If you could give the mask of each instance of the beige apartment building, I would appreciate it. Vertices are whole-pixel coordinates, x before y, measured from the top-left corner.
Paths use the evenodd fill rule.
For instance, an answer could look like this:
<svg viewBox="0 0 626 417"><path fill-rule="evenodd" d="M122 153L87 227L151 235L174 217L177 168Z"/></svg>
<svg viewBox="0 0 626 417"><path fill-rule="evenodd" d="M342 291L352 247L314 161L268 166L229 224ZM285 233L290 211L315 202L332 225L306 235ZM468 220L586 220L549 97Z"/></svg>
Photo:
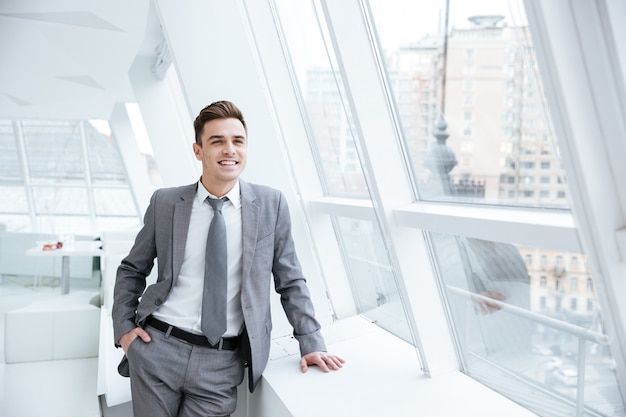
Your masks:
<svg viewBox="0 0 626 417"><path fill-rule="evenodd" d="M458 163L449 173L453 185L450 198L482 203L560 208L568 208L563 172L554 156L557 151L551 127L549 110L544 98L532 44L526 27L510 27L493 17L478 17L470 28L452 30L447 41L447 62L444 62L444 37L431 36L387 54L388 70L409 156L418 177L429 170L423 165L433 147L443 106L448 138L445 143ZM336 80L331 71L319 69L308 71L307 103L311 123L331 192L353 195L367 192L352 135L351 121L342 115L343 104L336 88ZM570 315L583 325L590 325L595 312L592 277L582 254L555 253L537 248L519 248L530 278L530 310L555 316ZM426 199L434 196L424 193Z"/></svg>
<svg viewBox="0 0 626 417"><path fill-rule="evenodd" d="M447 40L447 55L444 63L444 37L430 37L400 48L388 62L392 65L390 73L407 144L415 169L419 172L433 142L436 123L443 109L449 137L446 143L456 156L457 166L449 173L455 183L473 181L484 185L484 199L491 203L559 208L568 206L563 173L554 157L557 152L550 120L548 105L545 101L533 49L527 27L509 27L490 16L474 18L474 27L453 29Z"/></svg>
<svg viewBox="0 0 626 417"><path fill-rule="evenodd" d="M567 208L566 181L558 160L556 143L528 28L508 26L499 16L479 16L472 19L467 28L453 28L447 40L442 36L425 38L390 54L387 61L407 145L414 168L418 173L427 170L424 163L435 142L436 126L443 109L448 137L445 143L456 158L456 165L449 173L452 185L450 198L492 204L554 208ZM595 313L593 279L582 254L555 253L537 248L519 248L527 266L531 285L531 310L556 316L569 315L582 325L589 326Z"/></svg>

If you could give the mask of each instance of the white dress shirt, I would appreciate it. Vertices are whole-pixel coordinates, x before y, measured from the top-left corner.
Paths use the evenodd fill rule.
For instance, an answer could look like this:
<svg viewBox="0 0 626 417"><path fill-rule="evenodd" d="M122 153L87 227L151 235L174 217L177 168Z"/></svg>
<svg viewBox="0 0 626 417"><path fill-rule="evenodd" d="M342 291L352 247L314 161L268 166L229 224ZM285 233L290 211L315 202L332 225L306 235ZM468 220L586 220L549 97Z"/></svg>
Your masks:
<svg viewBox="0 0 626 417"><path fill-rule="evenodd" d="M183 261L181 269L176 281L167 299L153 314L157 319L196 334L202 334L200 325L206 245L209 227L213 216L213 210L206 200L206 197L219 198L210 194L199 180L195 198L193 203ZM229 198L224 204L222 210L227 232L228 283L227 298L227 329L223 336L227 337L236 336L242 331L244 322L240 296L242 277L242 265L243 243L240 189L238 181L235 186L225 196Z"/></svg>

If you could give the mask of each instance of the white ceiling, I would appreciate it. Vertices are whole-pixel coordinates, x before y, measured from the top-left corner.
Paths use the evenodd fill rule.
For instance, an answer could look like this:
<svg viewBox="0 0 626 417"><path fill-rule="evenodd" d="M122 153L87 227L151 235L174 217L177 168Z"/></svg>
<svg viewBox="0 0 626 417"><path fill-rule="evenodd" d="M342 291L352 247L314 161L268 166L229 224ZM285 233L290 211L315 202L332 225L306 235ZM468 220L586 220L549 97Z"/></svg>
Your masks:
<svg viewBox="0 0 626 417"><path fill-rule="evenodd" d="M0 0L0 119L108 119L115 103L134 101L131 86L128 80L128 71L137 55L156 55L155 49L162 38L158 20L149 0L19 0Z"/></svg>

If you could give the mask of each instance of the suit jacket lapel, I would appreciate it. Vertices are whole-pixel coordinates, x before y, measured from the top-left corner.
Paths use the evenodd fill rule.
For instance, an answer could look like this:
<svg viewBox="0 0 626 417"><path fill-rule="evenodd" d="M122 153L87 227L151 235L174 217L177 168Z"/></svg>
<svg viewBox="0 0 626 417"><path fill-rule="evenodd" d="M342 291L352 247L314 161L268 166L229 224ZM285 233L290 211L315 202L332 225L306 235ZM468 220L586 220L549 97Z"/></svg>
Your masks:
<svg viewBox="0 0 626 417"><path fill-rule="evenodd" d="M258 230L259 206L256 200L256 196L251 186L240 179L239 181L240 185L242 218L243 248L243 280L246 280L250 273L255 252Z"/></svg>
<svg viewBox="0 0 626 417"><path fill-rule="evenodd" d="M175 283L179 273L183 262L186 243L190 220L191 212L198 184L196 183L182 188L180 196L181 200L174 205L173 222L173 238L172 257L173 279Z"/></svg>

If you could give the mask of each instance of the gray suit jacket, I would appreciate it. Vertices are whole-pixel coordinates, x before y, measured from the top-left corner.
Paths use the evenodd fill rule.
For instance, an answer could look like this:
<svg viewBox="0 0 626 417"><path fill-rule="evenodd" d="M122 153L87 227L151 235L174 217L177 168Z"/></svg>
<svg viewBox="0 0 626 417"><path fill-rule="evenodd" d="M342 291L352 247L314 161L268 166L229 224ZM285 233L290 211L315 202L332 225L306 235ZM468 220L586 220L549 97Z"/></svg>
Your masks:
<svg viewBox="0 0 626 417"><path fill-rule="evenodd" d="M248 343L243 343L248 355L249 377L249 387L252 392L260 379L269 357L272 325L270 311L270 280L272 276L286 315L294 330L294 336L299 342L301 354L326 350L319 323L314 316L314 310L296 253L291 231L291 222L288 207L284 196L280 191L264 186L250 184L240 180L243 239L243 270L241 300ZM127 257L122 260L117 272L112 313L116 345L121 336L138 326L164 302L177 279L183 259L192 205L198 183L185 186L159 189L153 194L144 219L144 225L137 235L135 242ZM154 258L158 258L158 277L156 282L146 288L146 278L154 266ZM121 374L127 374L127 365L125 357L119 368Z"/></svg>

